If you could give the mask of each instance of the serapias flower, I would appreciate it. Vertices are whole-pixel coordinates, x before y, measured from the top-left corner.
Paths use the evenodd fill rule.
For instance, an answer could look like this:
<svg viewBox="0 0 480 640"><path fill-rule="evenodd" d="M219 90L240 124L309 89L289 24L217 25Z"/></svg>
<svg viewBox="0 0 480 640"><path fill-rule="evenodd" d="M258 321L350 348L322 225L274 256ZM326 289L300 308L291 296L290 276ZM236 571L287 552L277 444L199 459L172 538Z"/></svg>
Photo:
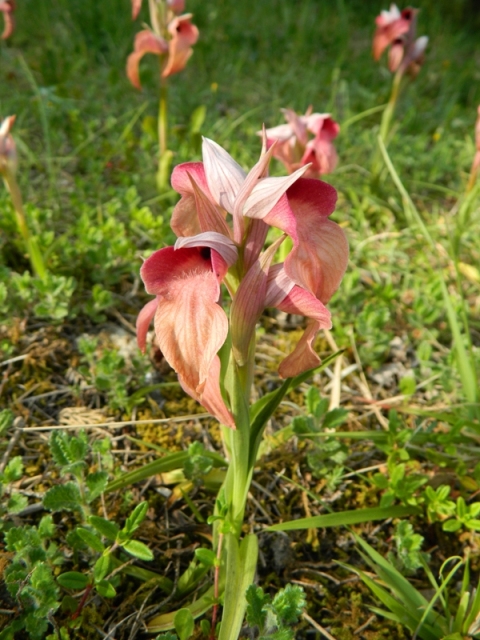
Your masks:
<svg viewBox="0 0 480 640"><path fill-rule="evenodd" d="M136 88L141 89L139 74L139 64L142 57L147 53L152 53L165 57L161 75L164 78L179 72L185 67L193 52L192 46L197 42L199 35L198 28L191 23L192 14L186 14L179 16L175 16L168 24L166 37L157 32L146 29L136 34L134 44L134 50L127 59L127 77ZM136 8L139 5L134 5L134 16ZM161 31L158 27L156 31Z"/></svg>
<svg viewBox="0 0 480 640"><path fill-rule="evenodd" d="M14 30L14 20L13 13L15 9L15 0L0 0L0 12L2 12L4 16L4 29L1 36L1 39L6 39L11 36Z"/></svg>
<svg viewBox="0 0 480 640"><path fill-rule="evenodd" d="M176 244L153 253L142 265L141 275L148 293L156 296L140 313L137 322L138 345L145 350L148 327L153 318L157 343L165 358L176 371L183 388L224 424L234 427L234 418L221 392L219 351L230 333L233 357L241 368L250 360L257 320L268 305L307 317L307 328L293 351L279 366L282 377L294 376L317 365L320 361L312 346L317 330L331 327L331 316L325 305L339 285L347 265L348 245L343 230L328 218L335 208L336 192L329 184L302 177L309 167L302 167L290 176L272 178L267 175L272 149L267 151L265 138L263 150L258 162L247 175L224 149L211 140L203 140L203 163L186 163L175 167L172 176L172 187L182 195L172 214L171 226L178 237ZM275 253L286 235L291 236L293 248L283 263L275 263ZM276 227L285 233L274 244L263 249L269 226ZM223 282L232 299L229 319L221 306L221 286Z"/></svg>
<svg viewBox="0 0 480 640"><path fill-rule="evenodd" d="M5 118L0 126L0 174L6 177L7 173L15 175L17 168L18 161L16 147L13 137L10 133L16 118L16 116L9 116Z"/></svg>
<svg viewBox="0 0 480 640"><path fill-rule="evenodd" d="M312 107L310 107L305 114L300 116L294 111L290 109L281 109L288 124L281 125L266 130L268 149L274 145L273 156L282 162L290 173L305 165L309 165L304 175L311 178L317 178L324 174L331 173L337 165L338 157L333 142L340 130L339 125L333 120L329 114L312 113Z"/></svg>
<svg viewBox="0 0 480 640"><path fill-rule="evenodd" d="M413 76L417 75L423 62L425 49L428 43L428 36L416 37L416 28L418 9L406 8L400 12L396 5L392 4L389 11L383 11L376 19L376 29L373 40L373 55L375 60L379 60L384 51L389 47L389 68L392 73L397 71L402 74L407 71Z"/></svg>

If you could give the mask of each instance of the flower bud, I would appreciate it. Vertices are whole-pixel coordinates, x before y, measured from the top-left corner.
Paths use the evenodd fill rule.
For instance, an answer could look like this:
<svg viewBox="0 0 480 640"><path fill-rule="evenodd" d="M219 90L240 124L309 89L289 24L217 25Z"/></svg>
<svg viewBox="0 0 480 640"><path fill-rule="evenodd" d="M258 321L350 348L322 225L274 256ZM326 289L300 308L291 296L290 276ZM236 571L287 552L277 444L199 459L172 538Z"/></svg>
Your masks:
<svg viewBox="0 0 480 640"><path fill-rule="evenodd" d="M8 116L2 123L0 127L0 174L6 177L7 173L15 175L17 169L18 161L15 142L10 132L15 120L16 116Z"/></svg>

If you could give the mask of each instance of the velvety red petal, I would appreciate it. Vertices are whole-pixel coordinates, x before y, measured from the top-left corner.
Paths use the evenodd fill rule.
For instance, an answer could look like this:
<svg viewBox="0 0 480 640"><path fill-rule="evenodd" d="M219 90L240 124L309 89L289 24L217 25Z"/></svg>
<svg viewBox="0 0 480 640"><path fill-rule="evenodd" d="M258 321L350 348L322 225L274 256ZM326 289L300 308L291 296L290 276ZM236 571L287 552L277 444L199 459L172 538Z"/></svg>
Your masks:
<svg viewBox="0 0 480 640"><path fill-rule="evenodd" d="M344 231L326 217L334 210L336 199L336 192L334 188L320 180L300 179L287 192L288 201L296 224L297 242L293 236L294 247L285 260L285 271L294 282L313 294L324 303L328 301L338 287L348 264L348 244Z"/></svg>

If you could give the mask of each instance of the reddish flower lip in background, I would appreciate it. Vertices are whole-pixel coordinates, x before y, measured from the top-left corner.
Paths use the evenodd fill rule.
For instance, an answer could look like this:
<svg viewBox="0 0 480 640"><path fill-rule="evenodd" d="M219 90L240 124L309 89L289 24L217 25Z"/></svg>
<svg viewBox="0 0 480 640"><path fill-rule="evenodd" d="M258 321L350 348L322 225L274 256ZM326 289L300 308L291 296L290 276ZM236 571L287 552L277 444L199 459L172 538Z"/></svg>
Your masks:
<svg viewBox="0 0 480 640"><path fill-rule="evenodd" d="M305 165L310 165L303 177L317 178L324 174L333 172L337 164L338 158L333 142L340 130L339 125L333 120L329 114L312 113L311 106L304 115L300 116L291 109L282 109L288 123L266 130L268 149L276 142L273 156L282 162L290 173ZM313 134L313 138L309 138L309 133Z"/></svg>
<svg viewBox="0 0 480 640"><path fill-rule="evenodd" d="M171 226L178 237L175 246L157 250L145 262L140 272L148 293L157 296L142 309L137 320L138 345L145 350L148 325L154 320L156 340L166 359L175 370L185 391L201 403L224 424L234 427L233 417L221 394L218 352L226 340L230 323L220 304L221 282L225 283L232 297L230 328L234 356L240 366L245 363L257 320L267 305L308 317L307 328L294 350L279 366L282 377L294 376L317 365L320 361L312 346L317 330L331 327L331 316L325 305L339 285L348 262L348 245L343 230L328 218L335 208L336 190L321 181L303 178L308 165L285 177L268 177L266 172L274 149L266 150L266 138L259 162L247 174L224 149L206 138L203 144L203 163L186 163L175 167L172 176L172 186L182 195L172 214ZM272 264L276 249L283 240L283 236L263 252L265 239L270 226L276 227L292 238L293 248L284 263ZM228 280L229 269L234 273L237 285Z"/></svg>
<svg viewBox="0 0 480 640"><path fill-rule="evenodd" d="M143 56L148 53L167 56L161 75L164 78L182 71L193 53L192 46L197 42L199 35L198 28L191 23L192 14L187 14L173 18L168 25L168 31L171 39L166 39L149 30L143 30L136 34L134 44L134 50L127 59L127 76L131 82L137 89L141 89L139 74L139 63Z"/></svg>
<svg viewBox="0 0 480 640"><path fill-rule="evenodd" d="M376 29L373 40L373 56L375 60L379 60L384 51L389 47L389 68L392 73L397 71L402 74L407 71L414 76L418 73L423 62L424 54L428 41L428 36L416 37L416 26L418 9L406 8L400 12L396 5L392 4L389 11L383 11L376 19Z"/></svg>
<svg viewBox="0 0 480 640"><path fill-rule="evenodd" d="M6 39L11 36L14 30L15 25L14 20L13 13L15 9L15 0L0 0L0 12L2 12L4 16L4 29L1 38Z"/></svg>

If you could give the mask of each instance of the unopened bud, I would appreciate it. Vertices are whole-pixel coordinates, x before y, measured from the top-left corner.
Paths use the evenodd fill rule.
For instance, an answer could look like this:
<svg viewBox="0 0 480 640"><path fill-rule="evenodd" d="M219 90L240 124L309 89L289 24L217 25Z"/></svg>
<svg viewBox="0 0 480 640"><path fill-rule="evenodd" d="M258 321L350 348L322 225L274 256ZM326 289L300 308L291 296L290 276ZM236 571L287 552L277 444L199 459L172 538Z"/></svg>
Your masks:
<svg viewBox="0 0 480 640"><path fill-rule="evenodd" d="M10 132L17 116L8 116L2 123L0 127L0 174L6 176L6 173L15 174L17 170L18 161L16 147L14 140Z"/></svg>

